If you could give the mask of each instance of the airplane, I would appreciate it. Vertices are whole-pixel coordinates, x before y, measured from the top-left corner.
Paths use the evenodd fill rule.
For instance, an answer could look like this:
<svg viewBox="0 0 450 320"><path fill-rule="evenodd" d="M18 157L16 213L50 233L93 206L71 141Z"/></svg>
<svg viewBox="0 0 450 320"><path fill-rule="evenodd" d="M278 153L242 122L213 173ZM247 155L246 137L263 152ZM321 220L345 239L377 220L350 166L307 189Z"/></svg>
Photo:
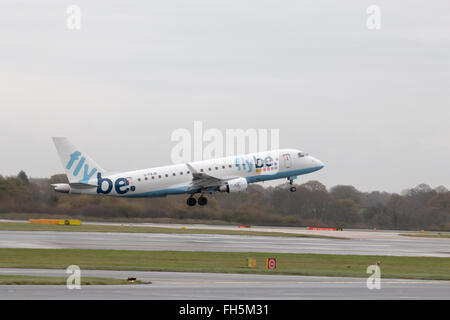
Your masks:
<svg viewBox="0 0 450 320"><path fill-rule="evenodd" d="M124 172L108 172L101 168L97 163L75 146L66 137L54 137L53 140L69 182L51 184L55 192L74 194L80 194L101 195L132 198L153 197L165 197L169 195L188 194L187 205L192 206L198 205L202 206L206 205L208 201L204 194L216 192L240 192L245 191L250 183L286 178L289 182L291 192L296 192L296 187L292 184L298 176L318 171L324 167L323 162L306 153L296 149L281 149L215 159L198 161ZM200 194L197 201L194 194Z"/></svg>

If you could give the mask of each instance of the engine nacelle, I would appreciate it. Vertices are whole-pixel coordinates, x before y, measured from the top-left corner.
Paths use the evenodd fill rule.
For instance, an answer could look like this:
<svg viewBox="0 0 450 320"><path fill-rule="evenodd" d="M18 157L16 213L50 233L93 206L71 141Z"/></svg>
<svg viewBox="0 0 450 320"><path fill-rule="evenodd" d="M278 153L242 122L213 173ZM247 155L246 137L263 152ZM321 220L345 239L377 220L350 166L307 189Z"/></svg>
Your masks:
<svg viewBox="0 0 450 320"><path fill-rule="evenodd" d="M219 191L222 192L229 192L227 193L234 192L239 192L244 191L247 189L248 183L247 185L247 180L244 178L236 178L226 182L225 184L219 187Z"/></svg>

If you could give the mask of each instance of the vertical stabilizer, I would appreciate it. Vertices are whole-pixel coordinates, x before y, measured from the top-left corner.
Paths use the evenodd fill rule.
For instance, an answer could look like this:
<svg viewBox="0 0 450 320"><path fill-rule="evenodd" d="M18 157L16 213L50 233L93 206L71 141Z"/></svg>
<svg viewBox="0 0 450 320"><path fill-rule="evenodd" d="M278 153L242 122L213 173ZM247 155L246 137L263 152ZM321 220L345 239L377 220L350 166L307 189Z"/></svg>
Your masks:
<svg viewBox="0 0 450 320"><path fill-rule="evenodd" d="M103 174L105 172L97 163L75 146L65 137L54 137L53 140L66 174L70 183L82 183L89 184L90 181L97 179L97 174L99 173Z"/></svg>

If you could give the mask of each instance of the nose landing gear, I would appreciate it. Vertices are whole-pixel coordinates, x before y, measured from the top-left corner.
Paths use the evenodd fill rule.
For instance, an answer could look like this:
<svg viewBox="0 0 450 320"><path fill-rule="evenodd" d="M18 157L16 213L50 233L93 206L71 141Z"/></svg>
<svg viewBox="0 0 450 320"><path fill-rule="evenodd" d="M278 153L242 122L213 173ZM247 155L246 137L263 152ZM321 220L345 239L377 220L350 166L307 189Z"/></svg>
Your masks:
<svg viewBox="0 0 450 320"><path fill-rule="evenodd" d="M291 192L295 192L296 190L296 188L293 184L293 179L289 179L288 177L289 183L291 185L290 190Z"/></svg>

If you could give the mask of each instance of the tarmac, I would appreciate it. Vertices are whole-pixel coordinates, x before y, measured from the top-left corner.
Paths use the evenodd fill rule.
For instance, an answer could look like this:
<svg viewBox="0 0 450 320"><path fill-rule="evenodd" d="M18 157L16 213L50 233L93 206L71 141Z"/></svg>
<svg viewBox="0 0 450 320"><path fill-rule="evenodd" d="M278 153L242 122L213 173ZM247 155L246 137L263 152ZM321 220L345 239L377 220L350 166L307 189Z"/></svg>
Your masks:
<svg viewBox="0 0 450 320"><path fill-rule="evenodd" d="M182 234L90 232L28 231L0 231L0 248L34 248L67 249L71 248L86 249L154 250L203 251L238 252L264 252L297 253L343 254L366 255L419 256L434 257L450 257L450 239L442 238L424 238L402 237L398 239L385 239L381 238L371 239L335 239L259 236L204 234Z"/></svg>
<svg viewBox="0 0 450 320"><path fill-rule="evenodd" d="M82 276L121 278L135 277L139 280L151 281L151 284L111 285L82 286L81 290L69 290L63 285L0 285L0 300L18 299L23 300L43 299L48 300L68 300L89 299L112 300L120 299L181 300L226 300L245 299L276 300L307 299L348 299L352 300L395 299L450 299L450 281L407 280L401 279L381 279L381 289L367 289L366 278L321 277L276 275L203 273L82 270ZM170 234L148 233L19 231L0 231L0 248L100 249L208 251L235 252L268 252L410 256L450 257L450 240L443 238L417 238L401 236L397 231L374 232L366 230L334 231L312 231L299 228L265 227L251 227L252 231L280 232L338 236L346 239L313 238L204 234ZM11 274L67 277L65 270L49 269L12 269L0 268L0 274ZM236 230L233 226L188 225L190 229L203 229ZM119 224L123 225L141 225L178 228L182 225L140 224Z"/></svg>
<svg viewBox="0 0 450 320"><path fill-rule="evenodd" d="M64 285L41 285L37 286L21 285L0 285L0 300L16 299L31 300L35 299L52 300L64 300L93 299L105 300L126 299L138 300L142 299L161 300L236 300L254 299L258 300L329 299L369 300L380 299L431 299L446 300L450 298L450 281L436 281L393 279L381 279L380 289L368 289L365 278L319 277L275 275L167 272L106 271L98 270L81 270L81 276L124 278L133 276L140 280L151 281L151 284L109 285L82 286L79 290L74 289L70 290ZM67 277L65 270L49 269L0 269L0 274L14 274Z"/></svg>

